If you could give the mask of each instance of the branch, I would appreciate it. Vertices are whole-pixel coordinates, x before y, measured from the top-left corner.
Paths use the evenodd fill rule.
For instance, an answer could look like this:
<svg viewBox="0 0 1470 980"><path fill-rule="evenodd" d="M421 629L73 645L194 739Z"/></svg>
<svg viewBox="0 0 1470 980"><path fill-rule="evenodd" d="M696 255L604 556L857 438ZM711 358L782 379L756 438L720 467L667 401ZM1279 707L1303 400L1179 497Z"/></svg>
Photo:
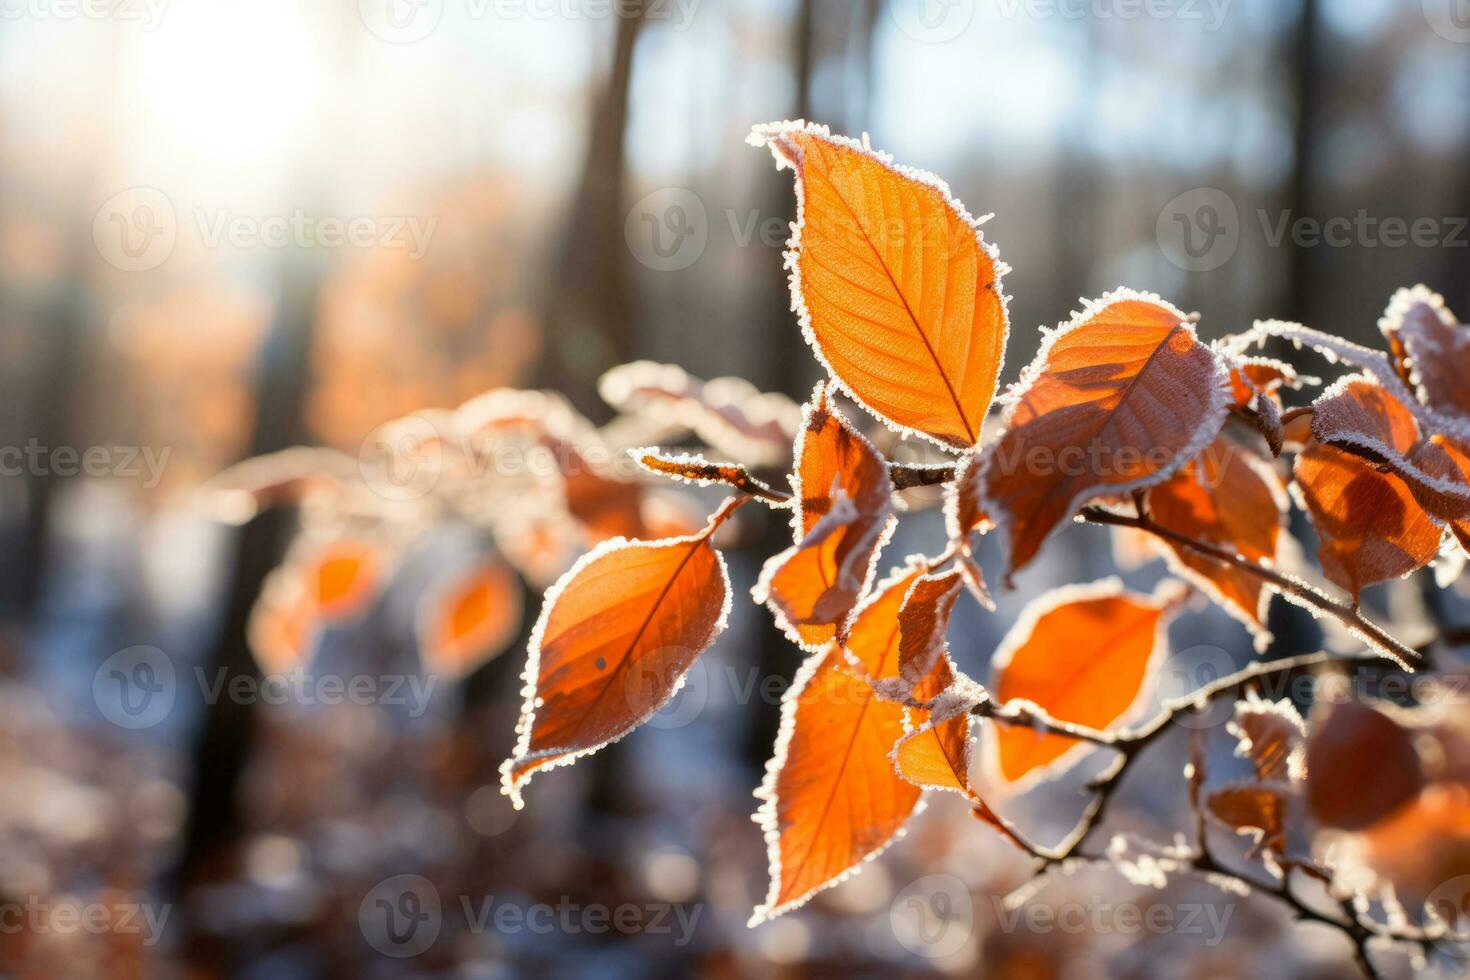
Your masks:
<svg viewBox="0 0 1470 980"><path fill-rule="evenodd" d="M1129 517L1095 507L1087 507L1078 516L1084 521L1092 524L1125 527L1140 530L1207 557L1245 571L1262 579L1288 599L1314 612L1336 619L1361 639L1373 646L1407 671L1424 661L1422 655L1393 637L1377 625L1365 618L1356 606L1340 603L1323 594L1304 581L1282 573L1218 547L1195 540L1158 524L1146 517Z"/></svg>

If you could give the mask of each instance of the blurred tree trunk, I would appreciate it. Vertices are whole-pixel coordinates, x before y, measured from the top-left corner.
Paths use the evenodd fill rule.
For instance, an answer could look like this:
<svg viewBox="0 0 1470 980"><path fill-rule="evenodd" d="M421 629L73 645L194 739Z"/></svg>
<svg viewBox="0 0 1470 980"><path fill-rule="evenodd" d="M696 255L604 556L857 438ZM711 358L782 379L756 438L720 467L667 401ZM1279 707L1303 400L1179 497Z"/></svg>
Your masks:
<svg viewBox="0 0 1470 980"><path fill-rule="evenodd" d="M177 896L228 871L242 828L239 795L257 712L254 700L223 697L206 705L192 756L191 803L169 884ZM296 255L285 260L285 282L274 328L262 350L255 393L256 421L249 454L253 456L280 450L306 441L301 414L309 382L311 342L321 275L310 256ZM283 508L263 512L240 530L226 592L225 607L215 644L203 663L210 676L224 676L220 691L229 691L232 678L243 675L258 682L261 676L245 637L250 611L268 572L277 564L296 521L293 513ZM198 962L201 938L195 922L184 921L191 961Z"/></svg>
<svg viewBox="0 0 1470 980"><path fill-rule="evenodd" d="M543 315L546 346L538 383L563 392L584 410L594 410L594 380L606 369L631 357L633 351L632 306L628 251L624 237L625 140L634 49L644 22L644 8L641 1L631 15L617 17L613 59L601 96L595 100L581 178L569 212L567 228L547 281Z"/></svg>

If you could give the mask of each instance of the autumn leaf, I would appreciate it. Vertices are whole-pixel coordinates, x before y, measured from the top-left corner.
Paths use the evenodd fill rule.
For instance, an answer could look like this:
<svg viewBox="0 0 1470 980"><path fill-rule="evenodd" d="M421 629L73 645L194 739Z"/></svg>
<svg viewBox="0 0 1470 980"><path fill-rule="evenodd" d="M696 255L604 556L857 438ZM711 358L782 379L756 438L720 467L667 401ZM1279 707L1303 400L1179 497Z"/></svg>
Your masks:
<svg viewBox="0 0 1470 980"><path fill-rule="evenodd" d="M1319 539L1318 558L1326 577L1358 599L1365 586L1403 576L1431 562L1438 553L1442 532L1420 506L1404 482L1361 458L1313 439L1298 455L1293 469L1294 485L1302 507L1308 512Z"/></svg>
<svg viewBox="0 0 1470 980"><path fill-rule="evenodd" d="M459 677L465 676L504 650L513 639L521 622L522 606L520 585L504 563L492 558L451 577L436 587L421 601L417 626L420 656L430 673Z"/></svg>
<svg viewBox="0 0 1470 980"><path fill-rule="evenodd" d="M1249 357L1221 352L1228 366L1231 391L1231 410L1252 423L1265 439L1274 456L1280 456L1285 440L1285 436L1278 393L1283 387L1298 388L1303 382L1293 367L1283 362L1264 357Z"/></svg>
<svg viewBox="0 0 1470 980"><path fill-rule="evenodd" d="M711 462L699 454L667 452L651 448L630 450L630 455L645 469L653 473L698 486L724 485L767 501L779 504L785 502L785 496L756 478L742 465L733 463Z"/></svg>
<svg viewBox="0 0 1470 980"><path fill-rule="evenodd" d="M703 530L691 536L647 542L616 539L604 542L577 562L548 593L528 645L523 708L514 755L501 766L503 789L519 809L522 788L535 772L570 763L622 737L647 719L675 694L692 663L724 629L731 599L724 560L709 543L713 534L741 499L733 498L720 507Z"/></svg>
<svg viewBox="0 0 1470 980"><path fill-rule="evenodd" d="M782 462L788 454L800 422L800 408L784 395L761 392L741 378L720 378L705 382L693 377L678 366L640 361L617 366L602 375L597 388L606 402L618 410L647 417L672 434L690 430L713 449L758 466Z"/></svg>
<svg viewBox="0 0 1470 980"><path fill-rule="evenodd" d="M1325 826L1354 831L1369 827L1417 796L1425 783L1413 732L1373 705L1350 701L1343 703L1320 703L1312 716L1305 749L1307 801L1313 816Z"/></svg>
<svg viewBox="0 0 1470 980"><path fill-rule="evenodd" d="M1464 447L1439 434L1425 435L1410 409L1366 375L1354 375L1342 378L1313 403L1313 434L1319 441L1358 455L1401 478L1420 505L1432 515L1449 522L1470 517L1470 455Z"/></svg>
<svg viewBox="0 0 1470 980"><path fill-rule="evenodd" d="M1235 704L1233 719L1226 728L1238 740L1236 755L1250 760L1259 781L1299 780L1304 776L1306 730L1304 721L1290 700L1266 701L1252 693Z"/></svg>
<svg viewBox="0 0 1470 980"><path fill-rule="evenodd" d="M360 613L375 595L381 581L384 560L380 549L365 541L344 538L331 540L319 546L309 547L301 557L294 559L306 588L306 595L313 605L317 615L328 620L342 619Z"/></svg>
<svg viewBox="0 0 1470 980"><path fill-rule="evenodd" d="M1227 409L1228 379L1216 355L1199 341L1183 313L1154 297L1119 290L1089 305L1068 324L1046 337L1038 355L1006 398L1005 432L982 451L982 499L1008 554L1007 580L1034 558L1046 537L1088 501L1148 487L1168 478L1208 445L1220 429Z"/></svg>
<svg viewBox="0 0 1470 980"><path fill-rule="evenodd" d="M1286 847L1288 810L1291 794L1288 788L1281 784L1259 783L1246 783L1227 786L1211 792L1205 799L1205 810L1215 820L1239 834L1253 837L1258 846L1277 853L1283 853Z"/></svg>
<svg viewBox="0 0 1470 980"><path fill-rule="evenodd" d="M814 894L847 878L894 840L917 804L922 790L899 776L888 755L905 732L903 705L879 698L873 684L898 677L900 636L898 615L905 596L922 571L911 566L890 576L864 601L851 626L845 650L832 646L807 658L783 700L781 730L758 797L764 801L757 815L768 845L771 879L767 899L751 916L752 926L801 905Z"/></svg>
<svg viewBox="0 0 1470 980"><path fill-rule="evenodd" d="M836 637L871 582L879 551L893 527L892 486L885 460L831 405L825 386L819 384L811 402L803 409L803 424L795 448L793 546L768 560L752 593L756 602L768 605L781 628L798 644L812 651Z"/></svg>
<svg viewBox="0 0 1470 980"><path fill-rule="evenodd" d="M979 803L970 781L973 739L971 709L988 698L984 689L965 678L959 677L946 650L930 672L913 690L913 699L930 708L908 708L905 725L911 730L893 747L891 758L900 776L922 788L953 791Z"/></svg>
<svg viewBox="0 0 1470 980"><path fill-rule="evenodd" d="M1090 585L1061 587L1030 602L992 657L992 697L996 702L1024 701L1037 704L1055 719L1102 730L1127 720L1146 700L1155 675L1155 666L1166 654L1165 624L1177 601L1165 593L1152 597L1126 591L1114 577ZM998 782L1025 785L1073 764L1090 746L1076 739L1001 722L991 726L989 765Z"/></svg>
<svg viewBox="0 0 1470 980"><path fill-rule="evenodd" d="M1009 327L1001 280L1007 269L972 218L937 177L904 167L856 140L831 135L826 127L798 122L757 126L748 141L771 149L778 167L794 170L798 201L797 223L787 256L793 298L806 338L825 367L858 403L894 428L919 434L949 449L967 449L978 442L982 422L995 392Z"/></svg>
<svg viewBox="0 0 1470 980"><path fill-rule="evenodd" d="M1147 510L1154 523L1191 539L1214 545L1254 562L1274 565L1278 556L1282 516L1290 506L1286 489L1270 463L1223 434L1201 454L1172 477L1148 491ZM1161 538L1153 539L1176 573L1195 584L1255 635L1260 649L1271 641L1265 625L1270 593L1260 576Z"/></svg>
<svg viewBox="0 0 1470 980"><path fill-rule="evenodd" d="M1443 297L1421 285L1395 292L1379 325L1389 345L1395 368L1404 382L1413 388L1422 402L1436 409L1463 416L1470 415L1470 392L1465 379L1470 376L1470 333L1463 329L1452 312L1445 307Z"/></svg>
<svg viewBox="0 0 1470 980"><path fill-rule="evenodd" d="M916 580L905 599L898 616L900 640L899 675L904 684L915 686L930 676L948 655L947 628L963 582L962 574L957 567L944 572L925 575Z"/></svg>

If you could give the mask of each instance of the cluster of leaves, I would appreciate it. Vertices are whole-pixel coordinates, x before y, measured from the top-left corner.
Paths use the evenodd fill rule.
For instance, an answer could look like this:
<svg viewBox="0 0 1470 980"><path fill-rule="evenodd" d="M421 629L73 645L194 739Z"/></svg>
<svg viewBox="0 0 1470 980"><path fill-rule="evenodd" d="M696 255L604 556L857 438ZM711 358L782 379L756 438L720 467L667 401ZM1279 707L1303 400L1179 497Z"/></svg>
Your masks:
<svg viewBox="0 0 1470 980"><path fill-rule="evenodd" d="M617 367L602 378L601 393L618 414L609 424L596 428L558 394L495 388L450 411L424 411L387 423L370 435L357 459L332 449L303 447L250 459L218 475L206 488L205 499L216 516L236 524L250 519L267 506L297 505L302 525L283 563L269 574L252 613L248 638L263 673L276 674L307 667L324 627L360 619L394 581L395 572L417 559L426 530L448 524L463 528L479 548L475 562L435 571L417 606L416 633L424 669L449 678L464 677L512 645L522 625L522 579L533 588L545 589L586 551L610 540L690 535L701 526L686 492L649 488L650 476L626 455L629 448L652 439L698 438L713 451L738 453L757 462L773 462L789 453L800 417L799 406L783 396L762 394L739 378L702 381L673 366L642 362Z"/></svg>
<svg viewBox="0 0 1470 980"><path fill-rule="evenodd" d="M1296 325L1271 321L1206 345L1191 317L1157 296L1121 289L1093 301L1042 340L1014 387L996 396L1009 333L1004 265L974 219L939 180L822 127L798 122L757 127L750 140L795 174L798 214L787 255L794 312L828 376L804 406L790 451L789 492L763 480L745 463L650 448L632 453L652 473L735 490L697 531L655 539L637 535L604 539L549 590L530 641L517 746L501 773L515 805L535 773L572 762L628 734L676 693L693 663L721 633L733 598L715 532L748 500L791 511L792 545L768 560L753 593L805 656L788 693L757 816L769 844L770 890L751 923L781 914L854 873L895 839L927 790L954 791L1044 869L1087 858L1128 864L1126 841L1099 857L1080 848L1128 765L1178 714L1329 659L1326 655L1255 664L1141 720L1166 650L1166 625L1198 589L1238 618L1266 649L1265 607L1274 593L1347 627L1376 659L1410 671L1421 657L1359 612L1364 587L1404 576L1470 545L1469 337L1426 289L1401 290L1382 323L1389 353L1374 352ZM1292 891L1292 870L1330 881L1330 864L1289 854L1287 816L1304 797L1329 831L1370 832L1362 864L1392 883L1392 849L1370 843L1382 820L1407 820L1399 806L1435 809L1437 826L1467 823L1464 741L1445 741L1459 768L1431 779L1391 776L1393 794L1354 781L1357 721L1322 712L1312 737L1289 700L1266 701L1241 699L1233 731L1257 778L1207 791L1201 756L1191 768L1191 794L1201 818L1199 846L1155 853L1153 867L1190 867L1226 878L1203 837L1206 819L1254 836L1270 878L1235 877L1350 935L1367 970L1370 941L1427 942L1424 930L1372 921L1351 903L1337 917L1314 911ZM1077 519L1144 536L1176 573L1151 596L1129 592L1116 580L1058 590L1033 601L994 655L988 685L966 677L950 659L945 632L962 591L991 606L974 547L978 534L997 538L1004 583L1036 559L1050 535ZM984 739L986 786L1014 793L1103 748L1117 753L1077 831L1056 850L1039 847L997 814L972 784L972 745ZM894 491L921 483L943 484L949 544L938 556L912 556L880 578L880 555L897 521ZM1284 337L1360 368L1306 406L1286 410L1282 395L1312 382L1287 364L1249 352L1270 337ZM1283 568L1290 550L1283 452L1294 454L1289 486L1317 532L1322 573L1351 596L1345 603ZM884 457L837 404L842 395L894 431L928 441L951 458L933 466L902 465ZM1429 751L1405 735L1404 755ZM1375 817L1342 823L1360 805Z"/></svg>

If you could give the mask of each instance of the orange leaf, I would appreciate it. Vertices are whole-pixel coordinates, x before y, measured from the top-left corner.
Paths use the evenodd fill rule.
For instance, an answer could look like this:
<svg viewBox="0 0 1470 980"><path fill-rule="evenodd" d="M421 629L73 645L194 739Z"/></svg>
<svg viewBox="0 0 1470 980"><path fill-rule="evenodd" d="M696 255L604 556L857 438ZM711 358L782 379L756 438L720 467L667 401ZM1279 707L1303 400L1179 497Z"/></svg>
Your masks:
<svg viewBox="0 0 1470 980"><path fill-rule="evenodd" d="M522 788L536 771L568 764L631 732L675 694L691 664L723 630L731 599L724 559L709 545L712 534L739 501L732 498L715 513L706 528L693 536L649 542L608 540L583 557L549 591L528 645L523 708L514 755L501 766L503 788L519 809Z"/></svg>
<svg viewBox="0 0 1470 980"><path fill-rule="evenodd" d="M933 704L930 709L908 708L907 722L911 730L895 746L891 754L896 769L903 778L922 788L955 791L979 804L979 797L973 792L969 777L972 754L972 708L986 698L984 690L966 678L956 681L956 672L948 654L944 652L929 674L914 688L913 696L916 701Z"/></svg>
<svg viewBox="0 0 1470 980"><path fill-rule="evenodd" d="M1362 458L1313 440L1298 455L1292 472L1301 503L1310 516L1319 538L1318 559L1327 577L1357 599L1366 585L1398 578L1428 564L1437 556L1442 533L1420 506L1403 480L1381 471Z"/></svg>
<svg viewBox="0 0 1470 980"><path fill-rule="evenodd" d="M1400 477L1423 508L1436 517L1450 521L1470 517L1470 458L1465 448L1440 435L1425 436L1410 409L1365 375L1353 375L1339 380L1314 403L1313 434L1318 440L1363 457Z"/></svg>
<svg viewBox="0 0 1470 980"><path fill-rule="evenodd" d="M803 410L803 425L795 447L793 546L768 560L753 591L754 600L768 605L781 628L798 644L813 651L836 637L871 582L879 551L894 523L891 504L892 486L885 460L830 404L825 386L819 385L810 403Z"/></svg>
<svg viewBox="0 0 1470 980"><path fill-rule="evenodd" d="M830 374L866 409L895 428L920 434L952 450L974 446L996 388L1009 327L1000 279L1007 270L968 213L935 176L894 165L889 157L853 140L832 135L824 126L779 122L754 129L749 142L770 147L779 168L791 167L796 177L799 216L787 256L793 299L807 339Z"/></svg>
<svg viewBox="0 0 1470 980"><path fill-rule="evenodd" d="M1443 297L1420 285L1409 289L1401 289L1396 292L1379 324L1394 357L1394 366L1405 383L1413 388L1422 402L1435 409L1461 415L1470 415L1470 390L1464 381L1470 374L1470 332L1465 331L1444 304Z"/></svg>
<svg viewBox="0 0 1470 980"><path fill-rule="evenodd" d="M1154 522L1191 539L1216 545L1255 562L1274 563L1277 557L1282 515L1289 505L1286 490L1270 464L1223 434L1212 445L1171 478L1148 491L1148 511ZM1271 640L1264 623L1270 594L1260 577L1162 539L1155 539L1174 571L1195 584L1254 633L1261 648Z"/></svg>
<svg viewBox="0 0 1470 980"><path fill-rule="evenodd" d="M871 683L897 677L900 635L897 619L904 598L920 571L910 567L889 578L866 600L853 621L845 652L834 646L807 658L783 700L781 731L759 795L764 801L757 816L767 841L772 879L765 903L754 910L751 925L779 915L851 875L896 838L918 801L922 790L899 777L888 755L905 732L902 705L879 699Z"/></svg>
<svg viewBox="0 0 1470 980"><path fill-rule="evenodd" d="M1009 559L1006 578L1032 561L1048 534L1090 500L1144 488L1165 480L1201 451L1218 433L1227 409L1227 376L1214 352L1199 342L1182 312L1154 297L1119 290L1098 300L1045 340L1037 356L1008 397L1005 434L983 450L981 479L985 506L1003 540Z"/></svg>
<svg viewBox="0 0 1470 980"><path fill-rule="evenodd" d="M492 559L452 578L426 597L420 607L418 628L420 656L430 672L455 677L465 676L504 650L513 639L521 621L522 603L520 587L515 577L500 561Z"/></svg>
<svg viewBox="0 0 1470 980"><path fill-rule="evenodd" d="M1166 652L1164 629L1173 601L1166 596L1151 597L1125 591L1115 577L1085 586L1066 586L1030 602L993 656L993 699L1003 702L1018 699L1036 703L1053 718L1101 730L1125 720L1145 702L1156 664ZM993 727L989 762L998 780L1006 783L1031 782L1074 763L1090 747L1084 741L1001 722Z"/></svg>
<svg viewBox="0 0 1470 980"><path fill-rule="evenodd" d="M1230 363L1231 409L1251 421L1266 440L1273 454L1279 456L1283 447L1285 436L1276 392L1283 387L1299 387L1300 382L1294 368L1282 362L1263 357L1229 356L1226 363Z"/></svg>
<svg viewBox="0 0 1470 980"><path fill-rule="evenodd" d="M962 573L957 568L941 573L924 575L913 584L898 615L900 634L900 677L907 686L916 686L930 676L947 656L948 647L946 634L955 603L963 584Z"/></svg>
<svg viewBox="0 0 1470 980"><path fill-rule="evenodd" d="M1368 828L1417 796L1425 783L1413 732L1373 706L1352 701L1320 707L1313 715L1305 751L1307 800L1313 816L1325 826L1351 830Z"/></svg>
<svg viewBox="0 0 1470 980"><path fill-rule="evenodd" d="M968 552L971 546L971 535L975 532L985 533L991 528L992 522L984 510L982 499L981 473L978 454L972 452L966 454L957 465L953 482L945 489L944 510L949 537Z"/></svg>
<svg viewBox="0 0 1470 980"><path fill-rule="evenodd" d="M309 599L315 604L317 614L326 619L339 619L359 613L376 593L383 568L383 561L379 549L364 541L349 539L335 539L313 550L301 562L300 569Z"/></svg>

